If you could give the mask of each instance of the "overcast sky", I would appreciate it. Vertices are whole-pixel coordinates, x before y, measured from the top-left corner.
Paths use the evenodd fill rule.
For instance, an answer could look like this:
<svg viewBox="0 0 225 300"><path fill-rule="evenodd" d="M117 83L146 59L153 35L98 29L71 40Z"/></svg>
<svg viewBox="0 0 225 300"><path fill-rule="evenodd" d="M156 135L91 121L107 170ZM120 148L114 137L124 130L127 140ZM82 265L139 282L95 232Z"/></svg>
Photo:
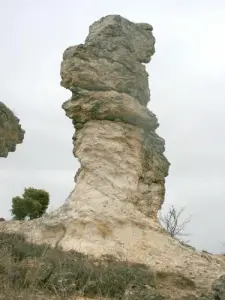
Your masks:
<svg viewBox="0 0 225 300"><path fill-rule="evenodd" d="M0 99L17 114L26 133L24 143L17 147L17 152L9 154L8 158L0 160L0 188L1 194L0 217L10 218L11 198L22 194L24 187L42 188L48 190L51 196L51 210L62 204L72 189L74 176L79 166L72 154L72 137L74 130L71 121L66 117L60 105L70 97L70 92L60 86L60 65L63 51L69 46L82 43L87 35L89 25L103 16L110 14L119 14L135 22L146 22L153 25L156 39L156 52L147 68L150 75L151 100L149 107L158 117L160 125L158 132L166 141L166 155L171 163L170 173L166 185L166 196L164 209L173 204L179 207L186 205L186 214L194 215L187 231L191 233L191 243L198 248L214 252L225 251L225 234L225 84L225 0L219 0L122 0L19 0L0 0L0 35L1 39L0 56Z"/></svg>

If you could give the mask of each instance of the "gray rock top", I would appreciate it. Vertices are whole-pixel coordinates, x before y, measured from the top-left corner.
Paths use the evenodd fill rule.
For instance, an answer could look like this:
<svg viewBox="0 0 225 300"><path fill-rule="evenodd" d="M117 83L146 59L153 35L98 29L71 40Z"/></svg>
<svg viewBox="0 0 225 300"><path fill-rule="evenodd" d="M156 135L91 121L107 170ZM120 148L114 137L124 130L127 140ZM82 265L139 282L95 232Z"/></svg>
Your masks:
<svg viewBox="0 0 225 300"><path fill-rule="evenodd" d="M120 93L125 93L137 99L141 104L146 106L150 99L150 93L148 83L148 74L143 63L148 63L155 51L155 39L152 34L152 26L144 23L135 23L131 22L126 19L116 15L107 16L92 24L89 29L89 34L85 41L85 43L67 48L63 55L63 61L61 64L61 85L73 92L76 87L86 90L95 91L116 91Z"/></svg>

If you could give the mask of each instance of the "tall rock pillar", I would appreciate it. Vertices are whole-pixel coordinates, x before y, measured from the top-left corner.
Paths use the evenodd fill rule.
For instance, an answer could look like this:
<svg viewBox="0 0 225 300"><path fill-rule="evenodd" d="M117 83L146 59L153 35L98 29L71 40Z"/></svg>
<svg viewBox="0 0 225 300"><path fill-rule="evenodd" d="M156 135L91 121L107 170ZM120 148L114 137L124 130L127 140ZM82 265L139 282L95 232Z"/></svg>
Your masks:
<svg viewBox="0 0 225 300"><path fill-rule="evenodd" d="M93 213L95 218L128 222L138 220L145 216L154 220L163 202L165 190L164 185L168 171L169 163L163 154L164 150L164 140L155 133L158 123L156 116L146 107L150 99L150 95L147 72L144 64L149 63L151 58L155 51L155 39L152 33L152 26L145 23L133 23L117 15L109 15L90 25L89 34L84 44L70 47L65 50L61 67L61 85L72 91L72 98L62 105L67 116L72 119L75 128L74 141L74 154L78 159L81 165L76 177L76 186L68 201L73 208L85 218Z"/></svg>

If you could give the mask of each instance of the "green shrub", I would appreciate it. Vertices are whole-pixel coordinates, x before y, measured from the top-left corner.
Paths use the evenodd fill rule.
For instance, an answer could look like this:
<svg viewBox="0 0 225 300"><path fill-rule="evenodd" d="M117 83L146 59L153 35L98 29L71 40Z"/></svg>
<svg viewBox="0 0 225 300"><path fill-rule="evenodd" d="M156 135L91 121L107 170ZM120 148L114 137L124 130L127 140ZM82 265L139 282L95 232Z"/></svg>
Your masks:
<svg viewBox="0 0 225 300"><path fill-rule="evenodd" d="M41 217L44 214L48 207L49 203L49 193L43 190L31 188L25 188L24 192L22 196L22 197L17 196L12 199L12 207L11 212L13 216L14 219L19 220L24 220L25 218L34 219Z"/></svg>

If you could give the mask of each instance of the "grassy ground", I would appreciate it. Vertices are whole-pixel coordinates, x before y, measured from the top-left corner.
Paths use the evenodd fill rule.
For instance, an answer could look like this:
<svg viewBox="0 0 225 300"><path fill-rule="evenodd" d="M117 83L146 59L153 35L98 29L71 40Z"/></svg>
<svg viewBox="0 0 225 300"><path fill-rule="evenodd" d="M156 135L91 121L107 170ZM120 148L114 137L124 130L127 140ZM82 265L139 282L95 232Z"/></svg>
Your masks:
<svg viewBox="0 0 225 300"><path fill-rule="evenodd" d="M12 234L0 233L0 299L10 300L23 299L31 300L40 299L78 299L78 297L97 298L99 299L104 298L130 300L144 299L155 300L169 299L161 296L159 292L162 282L175 285L179 288L194 290L195 286L193 281L181 275L163 272L155 273L149 269L146 265L142 264L119 261L109 255L100 260L93 259L75 251L68 252L64 252L58 249L53 249L43 245L33 245L26 242L22 236Z"/></svg>

